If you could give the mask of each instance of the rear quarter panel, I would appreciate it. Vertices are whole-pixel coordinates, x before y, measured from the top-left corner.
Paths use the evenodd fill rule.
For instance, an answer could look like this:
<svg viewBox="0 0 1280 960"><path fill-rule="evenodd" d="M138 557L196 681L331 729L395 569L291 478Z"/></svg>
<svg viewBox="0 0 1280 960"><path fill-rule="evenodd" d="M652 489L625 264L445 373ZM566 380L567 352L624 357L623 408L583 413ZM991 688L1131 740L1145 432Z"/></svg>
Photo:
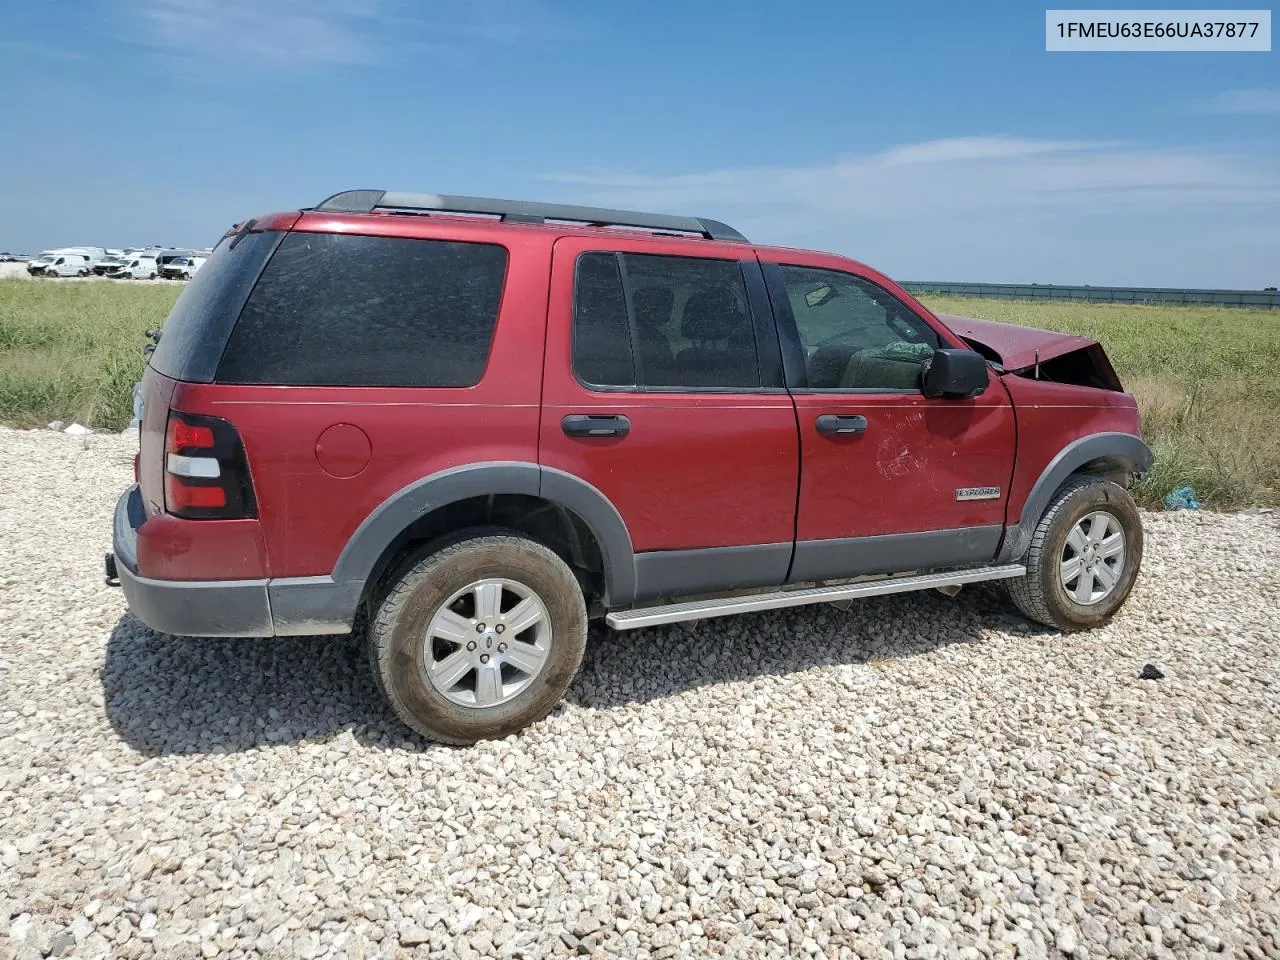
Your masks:
<svg viewBox="0 0 1280 960"><path fill-rule="evenodd" d="M266 550L267 575L274 578L330 574L342 549L361 522L392 494L421 478L452 467L483 461L537 462L538 427L551 237L539 233L477 227L470 239L499 243L508 248L508 270L493 341L483 376L477 386L462 388L340 387L287 387L178 383L173 395L174 409L222 417L234 424L242 436L252 474ZM320 467L316 444L326 429L339 424L353 424L369 438L369 463L352 477L335 477ZM441 230L425 222L411 230L365 219L354 232L431 236ZM456 227L446 238L458 238Z"/></svg>
<svg viewBox="0 0 1280 960"><path fill-rule="evenodd" d="M146 519L137 532L137 552L138 572L145 577L173 580L257 579L266 576L265 548L259 521L250 519L211 521L182 519L164 513L164 446L170 403L182 384L159 373L148 364L144 372L142 387L145 405L139 433L139 485Z"/></svg>

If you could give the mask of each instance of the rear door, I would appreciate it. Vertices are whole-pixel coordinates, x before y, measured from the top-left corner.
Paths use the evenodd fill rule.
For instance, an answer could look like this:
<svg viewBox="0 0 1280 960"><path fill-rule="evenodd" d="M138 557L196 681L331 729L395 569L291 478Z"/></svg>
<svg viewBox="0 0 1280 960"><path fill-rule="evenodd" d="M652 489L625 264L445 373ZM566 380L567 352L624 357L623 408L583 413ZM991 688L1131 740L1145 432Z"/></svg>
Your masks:
<svg viewBox="0 0 1280 960"><path fill-rule="evenodd" d="M1001 537L1015 450L1015 420L1008 392L994 376L983 394L972 399L926 398L919 388L922 363L939 347L964 347L950 333L890 289L888 280L838 257L821 261L764 263L787 362L787 376L797 408L802 459L793 582L979 563L993 559Z"/></svg>
<svg viewBox="0 0 1280 960"><path fill-rule="evenodd" d="M562 237L554 247L540 439L541 465L571 474L597 487L623 516L636 554L637 594L640 599L784 583L791 558L798 473L798 445L794 408L782 382L780 354L759 266L749 247L703 240Z"/></svg>

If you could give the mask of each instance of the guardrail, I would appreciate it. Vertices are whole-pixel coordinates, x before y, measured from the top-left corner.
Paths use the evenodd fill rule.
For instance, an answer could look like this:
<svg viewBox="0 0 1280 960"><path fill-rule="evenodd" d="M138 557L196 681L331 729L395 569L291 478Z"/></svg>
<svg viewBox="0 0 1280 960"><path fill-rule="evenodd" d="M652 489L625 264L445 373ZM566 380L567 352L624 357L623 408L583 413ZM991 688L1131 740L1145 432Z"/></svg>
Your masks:
<svg viewBox="0 0 1280 960"><path fill-rule="evenodd" d="M901 286L914 294L927 293L985 298L1046 300L1076 300L1102 302L1203 304L1209 305L1280 309L1280 291L1273 289L1258 291L1203 289L1074 286L1064 285L919 282L901 282Z"/></svg>

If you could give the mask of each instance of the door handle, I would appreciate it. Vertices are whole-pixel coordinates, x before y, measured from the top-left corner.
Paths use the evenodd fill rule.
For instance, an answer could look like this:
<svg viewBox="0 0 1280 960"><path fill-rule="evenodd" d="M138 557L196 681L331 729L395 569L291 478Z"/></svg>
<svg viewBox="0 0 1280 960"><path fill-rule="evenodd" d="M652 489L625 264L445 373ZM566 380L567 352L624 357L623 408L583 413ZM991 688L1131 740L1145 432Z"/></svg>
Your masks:
<svg viewBox="0 0 1280 960"><path fill-rule="evenodd" d="M863 434L868 429L868 421L864 415L834 415L828 414L818 416L815 421L816 428L819 433L828 436L851 436Z"/></svg>
<svg viewBox="0 0 1280 960"><path fill-rule="evenodd" d="M576 414L565 416L562 421L562 430L569 437L625 437L630 433L631 423L627 416L610 414L598 415L588 415Z"/></svg>

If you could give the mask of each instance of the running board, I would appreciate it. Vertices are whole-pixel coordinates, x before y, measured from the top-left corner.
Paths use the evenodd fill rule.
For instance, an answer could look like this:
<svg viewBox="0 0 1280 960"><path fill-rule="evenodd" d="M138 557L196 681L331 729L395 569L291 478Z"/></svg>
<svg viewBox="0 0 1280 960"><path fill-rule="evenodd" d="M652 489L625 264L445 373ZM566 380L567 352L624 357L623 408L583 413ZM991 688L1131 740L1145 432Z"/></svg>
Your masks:
<svg viewBox="0 0 1280 960"><path fill-rule="evenodd" d="M611 612L606 617L607 624L617 630L634 629L679 622L827 602L851 600L860 598L1017 577L1026 574L1026 567L1017 563L940 573L896 577L832 586L825 586L679 603Z"/></svg>

